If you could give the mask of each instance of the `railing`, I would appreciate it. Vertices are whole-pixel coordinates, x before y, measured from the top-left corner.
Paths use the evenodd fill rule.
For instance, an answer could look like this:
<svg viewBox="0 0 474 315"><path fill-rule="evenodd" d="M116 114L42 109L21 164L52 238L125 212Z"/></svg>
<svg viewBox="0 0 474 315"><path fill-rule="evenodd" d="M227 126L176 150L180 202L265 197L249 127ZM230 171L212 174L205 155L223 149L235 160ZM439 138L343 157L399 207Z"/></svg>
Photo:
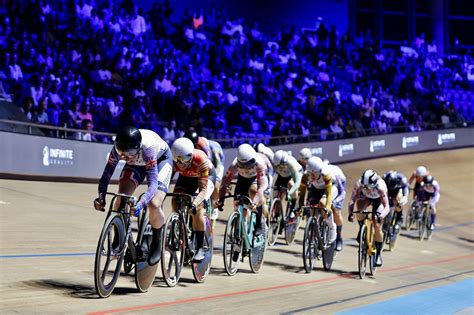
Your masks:
<svg viewBox="0 0 474 315"><path fill-rule="evenodd" d="M310 134L305 136L301 135L286 135L275 137L262 137L256 136L238 137L234 135L230 135L226 138L210 137L210 139L217 141L225 148L235 147L243 143L264 143L268 145L276 145L313 142L344 139L378 135L383 135L393 133L399 133L406 132L408 126L398 126L391 132L383 133L379 133L374 129L358 129L353 132L358 135L345 134L328 132L321 132ZM100 142L109 143L113 142L115 134L106 132L93 131L55 126L28 122L0 119L0 123L26 127L26 130L13 130L14 132L21 133L33 134L33 128L37 128L43 131L43 135L57 138L61 138L75 140L68 136L78 132L83 133L88 133L102 137ZM451 123L447 124L441 123L430 123L430 130L445 129L459 127L468 127L468 123L457 124ZM202 135L206 136L205 131ZM44 131L48 131L45 135Z"/></svg>

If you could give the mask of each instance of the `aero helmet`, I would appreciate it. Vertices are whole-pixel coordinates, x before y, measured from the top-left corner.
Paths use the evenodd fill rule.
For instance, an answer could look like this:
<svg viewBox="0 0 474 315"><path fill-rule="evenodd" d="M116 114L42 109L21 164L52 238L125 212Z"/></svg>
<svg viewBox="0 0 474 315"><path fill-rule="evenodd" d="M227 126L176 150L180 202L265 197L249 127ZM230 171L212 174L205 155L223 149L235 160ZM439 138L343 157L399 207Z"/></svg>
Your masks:
<svg viewBox="0 0 474 315"><path fill-rule="evenodd" d="M274 155L273 160L273 165L276 167L282 166L286 166L288 163L288 154L287 152L282 150L278 150Z"/></svg>
<svg viewBox="0 0 474 315"><path fill-rule="evenodd" d="M141 145L142 137L140 131L136 127L132 126L126 126L121 128L118 132L116 136L114 145L116 150L119 155L124 154L131 155L135 155L139 152Z"/></svg>
<svg viewBox="0 0 474 315"><path fill-rule="evenodd" d="M176 139L172 145L171 149L173 156L173 161L180 164L185 165L190 164L190 163L192 159L194 148L194 146L190 139L186 138L187 137L184 137Z"/></svg>
<svg viewBox="0 0 474 315"><path fill-rule="evenodd" d="M398 184L398 177L396 172L394 171L388 171L384 176L384 180L387 186L388 190L393 190L397 188Z"/></svg>
<svg viewBox="0 0 474 315"><path fill-rule="evenodd" d="M313 156L312 155L311 150L308 148L304 148L300 150L299 154L299 158L302 160L306 160L306 161Z"/></svg>
<svg viewBox="0 0 474 315"><path fill-rule="evenodd" d="M427 175L427 169L423 166L418 166L416 170L416 175L420 177L423 177Z"/></svg>
<svg viewBox="0 0 474 315"><path fill-rule="evenodd" d="M306 169L308 172L312 172L319 176L320 175L321 175L323 167L325 166L324 162L319 157L313 156L308 161Z"/></svg>
<svg viewBox="0 0 474 315"><path fill-rule="evenodd" d="M362 175L360 181L362 186L373 188L375 188L377 185L378 178L379 178L375 171L371 170L366 170Z"/></svg>
<svg viewBox="0 0 474 315"><path fill-rule="evenodd" d="M239 167L244 168L250 168L254 166L256 162L257 154L254 148L248 144L242 144L238 147L237 152L237 163Z"/></svg>

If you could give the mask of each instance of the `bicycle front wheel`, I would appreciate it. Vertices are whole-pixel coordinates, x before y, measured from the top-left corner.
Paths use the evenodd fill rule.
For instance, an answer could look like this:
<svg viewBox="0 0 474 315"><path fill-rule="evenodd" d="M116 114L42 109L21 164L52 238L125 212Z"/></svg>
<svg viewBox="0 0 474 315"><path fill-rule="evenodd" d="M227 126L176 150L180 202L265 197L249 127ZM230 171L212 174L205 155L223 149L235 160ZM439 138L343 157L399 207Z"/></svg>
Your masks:
<svg viewBox="0 0 474 315"><path fill-rule="evenodd" d="M213 253L213 236L212 223L209 217L205 216L205 233L204 244L203 248L204 248L206 252L205 257L202 261L198 262L192 262L192 266L193 275L197 283L202 283L208 275L211 268L211 265Z"/></svg>
<svg viewBox="0 0 474 315"><path fill-rule="evenodd" d="M179 281L182 270L184 264L186 228L184 224L180 219L178 213L172 213L168 218L164 226L162 242L162 246L161 267L164 279L167 285L171 287L175 286Z"/></svg>
<svg viewBox="0 0 474 315"><path fill-rule="evenodd" d="M235 275L238 270L238 268L241 258L243 246L243 241L240 229L240 217L238 212L233 212L230 216L227 222L224 238L223 245L223 259L226 272L229 276Z"/></svg>
<svg viewBox="0 0 474 315"><path fill-rule="evenodd" d="M359 237L358 262L359 275L362 280L365 277L366 273L367 262L368 254L367 233L367 229L366 225L361 225L359 233Z"/></svg>
<svg viewBox="0 0 474 315"><path fill-rule="evenodd" d="M268 239L268 244L269 246L273 246L276 242L278 237L279 228L281 223L282 217L282 210L281 201L278 199L274 199L273 202L271 209L270 222L269 226Z"/></svg>
<svg viewBox="0 0 474 315"><path fill-rule="evenodd" d="M322 258L324 270L329 271L331 268L333 262L335 246L335 242L331 243L329 243L329 227L322 217L320 220L320 230L321 236L320 238L322 242Z"/></svg>
<svg viewBox="0 0 474 315"><path fill-rule="evenodd" d="M310 217L306 224L304 233L303 246L303 259L305 271L309 274L312 270L316 259L317 248L317 244L315 232L315 221L314 217Z"/></svg>
<svg viewBox="0 0 474 315"><path fill-rule="evenodd" d="M266 247L267 240L265 239L267 226L265 222L262 222L262 234L257 236L253 235L252 238L252 247L249 253L249 261L250 267L253 273L258 273L261 268L263 264ZM254 219L256 217L253 215Z"/></svg>
<svg viewBox="0 0 474 315"><path fill-rule="evenodd" d="M110 296L118 280L124 258L125 252L124 248L125 244L125 229L124 224L119 214L113 213L108 218L105 223L100 235L95 256L94 273L94 281L96 290L99 296L103 298Z"/></svg>
<svg viewBox="0 0 474 315"><path fill-rule="evenodd" d="M419 233L419 239L420 241L424 239L426 232L426 215L427 215L425 210L423 210L421 217L421 219L417 220L418 227Z"/></svg>

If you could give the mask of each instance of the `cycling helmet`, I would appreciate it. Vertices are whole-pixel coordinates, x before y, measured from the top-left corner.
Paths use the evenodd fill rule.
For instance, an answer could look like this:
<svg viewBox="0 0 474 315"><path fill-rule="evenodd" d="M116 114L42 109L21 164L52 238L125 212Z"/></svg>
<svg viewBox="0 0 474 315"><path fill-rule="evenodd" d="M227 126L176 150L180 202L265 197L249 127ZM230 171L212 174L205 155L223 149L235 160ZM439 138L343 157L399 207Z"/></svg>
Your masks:
<svg viewBox="0 0 474 315"><path fill-rule="evenodd" d="M428 175L426 176L424 176L423 181L424 185L433 185L434 178L432 177L434 176Z"/></svg>
<svg viewBox="0 0 474 315"><path fill-rule="evenodd" d="M253 147L256 152L260 152L260 147L261 143L258 142L254 144Z"/></svg>
<svg viewBox="0 0 474 315"><path fill-rule="evenodd" d="M237 152L237 163L239 167L244 168L251 168L255 165L257 156L257 154L254 148L248 144L242 144L238 147Z"/></svg>
<svg viewBox="0 0 474 315"><path fill-rule="evenodd" d="M397 188L398 184L398 177L396 172L394 171L388 171L384 176L384 180L387 186L388 190L394 190Z"/></svg>
<svg viewBox="0 0 474 315"><path fill-rule="evenodd" d="M366 170L362 175L360 181L362 186L366 187L375 188L377 185L378 178L379 178L377 174L374 170Z"/></svg>
<svg viewBox="0 0 474 315"><path fill-rule="evenodd" d="M197 146L199 140L199 136L197 132L193 129L195 128L189 128L187 132L185 133L184 137L185 137L191 140L194 146Z"/></svg>
<svg viewBox="0 0 474 315"><path fill-rule="evenodd" d="M185 137L184 137L176 139L172 145L171 149L173 156L173 161L180 164L185 165L190 164L190 163L192 159L194 148L194 146L191 140Z"/></svg>
<svg viewBox="0 0 474 315"><path fill-rule="evenodd" d="M140 132L136 127L132 126L126 126L121 128L118 132L116 136L114 145L117 152L120 155L124 154L133 156L138 154L141 146L142 136Z"/></svg>
<svg viewBox="0 0 474 315"><path fill-rule="evenodd" d="M330 163L330 161L326 158L322 161L327 165L331 164Z"/></svg>
<svg viewBox="0 0 474 315"><path fill-rule="evenodd" d="M306 160L306 161L310 159L312 156L311 150L308 148L304 148L300 150L299 155L300 159L302 160Z"/></svg>
<svg viewBox="0 0 474 315"><path fill-rule="evenodd" d="M282 150L278 150L275 154L273 158L273 164L275 167L279 167L286 166L288 163L288 154L287 152Z"/></svg>
<svg viewBox="0 0 474 315"><path fill-rule="evenodd" d="M323 168L325 165L323 161L319 157L313 156L308 161L308 163L306 169L308 172L312 172L319 176L320 175L321 175Z"/></svg>
<svg viewBox="0 0 474 315"><path fill-rule="evenodd" d="M416 170L416 175L420 177L423 177L427 175L427 169L423 166L418 166Z"/></svg>

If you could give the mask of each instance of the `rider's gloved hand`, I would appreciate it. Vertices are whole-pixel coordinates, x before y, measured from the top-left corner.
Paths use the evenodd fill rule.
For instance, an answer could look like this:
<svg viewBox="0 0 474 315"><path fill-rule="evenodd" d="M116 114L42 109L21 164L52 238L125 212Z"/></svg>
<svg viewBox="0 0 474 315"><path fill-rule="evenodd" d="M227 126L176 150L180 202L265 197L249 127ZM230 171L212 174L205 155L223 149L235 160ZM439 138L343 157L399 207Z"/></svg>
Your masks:
<svg viewBox="0 0 474 315"><path fill-rule="evenodd" d="M142 210L142 205L139 203L138 203L134 206L133 206L131 210L132 210L135 217L138 217L140 214Z"/></svg>
<svg viewBox="0 0 474 315"><path fill-rule="evenodd" d="M99 211L104 211L106 203L105 199L103 194L98 194L100 195L96 198L94 200L93 205L94 203L94 208Z"/></svg>
<svg viewBox="0 0 474 315"><path fill-rule="evenodd" d="M355 221L354 220L354 214L353 213L349 213L348 217L348 221L351 222Z"/></svg>
<svg viewBox="0 0 474 315"><path fill-rule="evenodd" d="M407 204L408 202L408 196L403 196L400 201L399 204L401 206L403 206Z"/></svg>

